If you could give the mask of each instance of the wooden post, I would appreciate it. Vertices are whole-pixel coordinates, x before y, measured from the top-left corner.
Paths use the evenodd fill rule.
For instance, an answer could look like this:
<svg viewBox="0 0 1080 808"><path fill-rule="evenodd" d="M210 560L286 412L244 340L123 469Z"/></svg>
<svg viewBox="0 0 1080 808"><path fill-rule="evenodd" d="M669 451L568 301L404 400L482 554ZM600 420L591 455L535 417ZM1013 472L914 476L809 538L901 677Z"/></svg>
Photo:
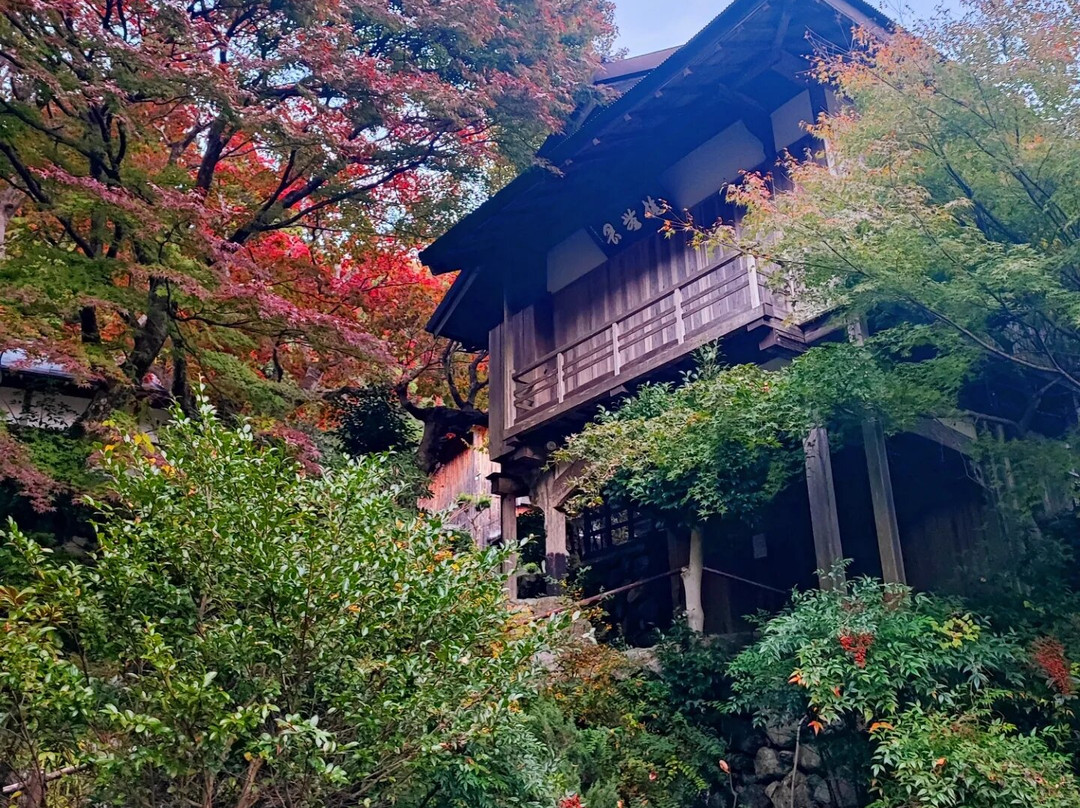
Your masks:
<svg viewBox="0 0 1080 808"><path fill-rule="evenodd" d="M617 377L621 371L618 322L617 321L611 324L612 360L613 375Z"/></svg>
<svg viewBox="0 0 1080 808"><path fill-rule="evenodd" d="M827 431L822 427L814 427L804 441L804 450L806 461L806 473L817 566L819 571L819 582L822 589L832 588L834 582L829 573L843 558L835 493Z"/></svg>
<svg viewBox="0 0 1080 808"><path fill-rule="evenodd" d="M561 594L567 573L567 522L565 514L556 507L555 485L556 471L547 471L537 485L537 503L543 512L545 531L545 561L547 577L553 580L555 591L551 594Z"/></svg>
<svg viewBox="0 0 1080 808"><path fill-rule="evenodd" d="M503 374L501 380L502 396L502 408L505 415L504 419L505 429L511 428L517 420L516 390L515 373L516 354L514 347L513 331L510 325L510 312L504 298L503 316L500 328L501 367L489 361L489 367L492 372Z"/></svg>
<svg viewBox="0 0 1080 808"><path fill-rule="evenodd" d="M906 583L906 576L897 521L893 489L884 433L880 422L874 418L863 422L862 427L880 559L884 581Z"/></svg>
<svg viewBox="0 0 1080 808"><path fill-rule="evenodd" d="M884 433L879 420L867 419L861 424L867 465L883 581L906 583L906 576L896 515L896 509ZM868 330L864 321L857 319L848 324L848 339L856 345L863 345Z"/></svg>
<svg viewBox="0 0 1080 808"><path fill-rule="evenodd" d="M501 494L500 499L500 517L501 539L504 545L517 542L517 496L513 494ZM506 563L504 573L508 575L507 584L507 595L510 600L516 600L518 595L516 574L517 558L515 553Z"/></svg>
<svg viewBox="0 0 1080 808"><path fill-rule="evenodd" d="M682 286L676 285L673 290L674 309L676 338L677 344L682 344L685 340L686 330L686 326L683 313L682 298Z"/></svg>
<svg viewBox="0 0 1080 808"><path fill-rule="evenodd" d="M760 281L756 258L751 255L745 255L749 287L750 303L752 308L757 308L762 304Z"/></svg>
<svg viewBox="0 0 1080 808"><path fill-rule="evenodd" d="M704 612L702 602L703 554L703 537L701 527L696 525L691 529L690 534L689 556L687 566L683 568L682 577L684 588L686 605L687 623L691 630L700 633L704 631Z"/></svg>
<svg viewBox="0 0 1080 808"><path fill-rule="evenodd" d="M689 561L689 535L668 527L667 534L668 570L680 570L686 567ZM683 590L681 579L672 576L671 583L672 613L677 614L684 609Z"/></svg>

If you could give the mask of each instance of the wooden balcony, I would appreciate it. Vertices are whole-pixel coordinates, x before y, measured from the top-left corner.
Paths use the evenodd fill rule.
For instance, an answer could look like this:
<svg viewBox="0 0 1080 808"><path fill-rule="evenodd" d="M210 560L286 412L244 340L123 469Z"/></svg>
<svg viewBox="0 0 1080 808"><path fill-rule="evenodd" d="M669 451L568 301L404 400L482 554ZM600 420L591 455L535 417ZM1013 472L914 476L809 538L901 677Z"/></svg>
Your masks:
<svg viewBox="0 0 1080 808"><path fill-rule="evenodd" d="M787 308L765 284L753 258L736 252L718 254L708 266L636 305L586 335L538 358L527 366L513 369L507 435L513 436L545 422L561 414L597 401L615 388L641 380L643 376L673 362L701 346Z"/></svg>

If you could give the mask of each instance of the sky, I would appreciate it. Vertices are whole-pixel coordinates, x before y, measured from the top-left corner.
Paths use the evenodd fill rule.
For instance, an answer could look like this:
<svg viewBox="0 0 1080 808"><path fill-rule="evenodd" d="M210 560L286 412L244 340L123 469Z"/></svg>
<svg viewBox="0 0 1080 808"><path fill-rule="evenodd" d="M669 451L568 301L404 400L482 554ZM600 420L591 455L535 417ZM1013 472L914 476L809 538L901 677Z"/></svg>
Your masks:
<svg viewBox="0 0 1080 808"><path fill-rule="evenodd" d="M728 4L728 0L615 0L617 21L620 32L616 48L625 48L629 55L636 55L683 44L722 10ZM895 20L906 22L928 15L940 4L941 0L868 0L879 6ZM944 6L955 9L960 0L944 0Z"/></svg>

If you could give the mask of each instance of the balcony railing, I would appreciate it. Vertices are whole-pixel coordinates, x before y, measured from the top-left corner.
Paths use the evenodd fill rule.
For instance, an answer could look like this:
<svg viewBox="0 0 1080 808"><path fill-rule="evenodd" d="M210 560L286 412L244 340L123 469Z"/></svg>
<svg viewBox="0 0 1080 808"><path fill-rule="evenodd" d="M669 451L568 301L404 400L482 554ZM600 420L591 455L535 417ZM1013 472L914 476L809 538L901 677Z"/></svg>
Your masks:
<svg viewBox="0 0 1080 808"><path fill-rule="evenodd" d="M583 403L608 383L608 389L654 367L659 357L680 355L737 327L751 312L760 314L763 297L768 296L752 258L738 253L722 256L720 261L633 308L585 336L543 356L531 364L513 372L513 420L510 431L519 431L555 411Z"/></svg>

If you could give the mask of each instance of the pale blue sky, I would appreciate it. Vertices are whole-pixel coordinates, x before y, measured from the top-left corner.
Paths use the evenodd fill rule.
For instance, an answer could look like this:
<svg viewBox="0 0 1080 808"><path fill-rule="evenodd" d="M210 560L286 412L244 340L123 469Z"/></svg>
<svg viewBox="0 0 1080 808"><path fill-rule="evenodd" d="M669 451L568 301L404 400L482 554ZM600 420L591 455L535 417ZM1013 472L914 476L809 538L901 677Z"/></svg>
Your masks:
<svg viewBox="0 0 1080 808"><path fill-rule="evenodd" d="M629 56L645 53L684 43L722 10L729 0L615 0L617 21L620 31L617 47L627 49ZM940 4L943 0L868 0L884 10L893 18L905 23L929 14ZM955 9L959 4L959 0L944 0L944 6Z"/></svg>

